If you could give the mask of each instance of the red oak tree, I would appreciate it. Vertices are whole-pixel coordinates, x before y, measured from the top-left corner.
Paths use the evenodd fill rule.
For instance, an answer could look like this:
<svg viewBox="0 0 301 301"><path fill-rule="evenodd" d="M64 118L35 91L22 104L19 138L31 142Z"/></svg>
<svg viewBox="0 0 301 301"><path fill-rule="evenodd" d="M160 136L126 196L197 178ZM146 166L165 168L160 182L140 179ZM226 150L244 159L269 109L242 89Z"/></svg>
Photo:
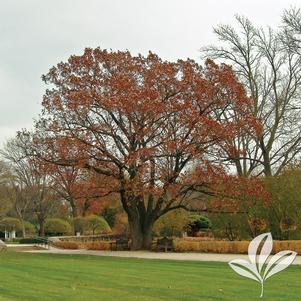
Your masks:
<svg viewBox="0 0 301 301"><path fill-rule="evenodd" d="M77 166L62 166L55 164L48 163L44 166L47 170L50 180L50 184L51 188L55 191L60 198L69 204L71 211L72 217L74 218L79 216L83 216L98 199L99 189L97 185L100 179L95 177L91 176L91 174Z"/></svg>
<svg viewBox="0 0 301 301"><path fill-rule="evenodd" d="M228 178L219 158L226 149L230 153L233 139L243 131L256 135L260 129L250 110L252 100L246 96L243 87L236 79L230 67L226 65L219 66L208 60L203 68L192 60L164 61L154 54L133 56L128 52L110 52L97 48L87 49L82 56L71 56L67 62L59 64L51 69L42 79L52 87L44 94L42 116L36 124L35 138L37 155L47 161L63 166L75 166L89 170L106 179L101 190L102 194L117 193L128 217L133 249L150 248L153 223L161 216L172 210L185 207L196 191L201 194L211 194L215 192L221 179Z"/></svg>

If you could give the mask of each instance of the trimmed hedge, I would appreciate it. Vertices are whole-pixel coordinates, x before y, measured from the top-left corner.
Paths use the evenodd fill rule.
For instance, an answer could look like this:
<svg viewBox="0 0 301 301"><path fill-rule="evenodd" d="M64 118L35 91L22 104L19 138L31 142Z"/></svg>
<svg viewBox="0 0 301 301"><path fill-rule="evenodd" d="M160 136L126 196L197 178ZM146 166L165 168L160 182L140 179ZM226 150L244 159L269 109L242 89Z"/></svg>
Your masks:
<svg viewBox="0 0 301 301"><path fill-rule="evenodd" d="M111 232L111 229L109 225L105 219L103 217L95 215L91 215L86 217L85 218L87 222L87 226L86 230L88 233L93 235L98 234L107 233Z"/></svg>
<svg viewBox="0 0 301 301"><path fill-rule="evenodd" d="M24 221L25 230L26 236L35 236L37 231L36 232L36 227L31 223L27 221ZM16 235L17 237L21 237L22 235L22 226L21 224L21 229L19 229L16 231Z"/></svg>
<svg viewBox="0 0 301 301"><path fill-rule="evenodd" d="M37 239L33 238L22 238L18 240L19 244L32 244L41 243L41 241Z"/></svg>
<svg viewBox="0 0 301 301"><path fill-rule="evenodd" d="M80 243L73 241L56 241L54 244L55 247L63 249L81 249L79 248L90 250L110 250L110 241L99 241L88 243Z"/></svg>
<svg viewBox="0 0 301 301"><path fill-rule="evenodd" d="M54 244L54 246L59 248L66 249L79 249L80 245L78 243L74 242L60 241L56 241Z"/></svg>
<svg viewBox="0 0 301 301"><path fill-rule="evenodd" d="M25 227L26 235L31 236L32 236L36 235L37 231L36 232L36 227L31 223L27 221L24 222Z"/></svg>
<svg viewBox="0 0 301 301"><path fill-rule="evenodd" d="M182 234L185 230L189 221L189 214L186 210L182 209L175 209L177 210L173 210L162 216L155 222L153 230L154 235L159 237L162 236L171 236L182 237Z"/></svg>
<svg viewBox="0 0 301 301"><path fill-rule="evenodd" d="M81 232L79 233L84 234L86 231L88 227L88 223L87 218L80 216L73 219L73 224L75 232Z"/></svg>
<svg viewBox="0 0 301 301"><path fill-rule="evenodd" d="M96 241L98 242L88 243L86 244L85 247L87 250L110 250L110 242L106 241Z"/></svg>
<svg viewBox="0 0 301 301"><path fill-rule="evenodd" d="M47 218L45 224L45 231L46 235L52 236L65 235L71 234L72 231L71 226L67 221L59 218Z"/></svg>
<svg viewBox="0 0 301 301"><path fill-rule="evenodd" d="M207 253L244 254L248 254L248 248L250 241L223 241L205 240L207 241L201 240L193 240L182 238L184 239L175 239L174 242L175 251L180 252L202 252ZM274 254L280 251L287 250L291 250L296 252L301 256L301 241L297 240L293 240L291 241L274 241L272 254Z"/></svg>
<svg viewBox="0 0 301 301"><path fill-rule="evenodd" d="M106 233L110 233L111 229L109 225L105 219L101 216L93 215L89 215L91 216L82 217L78 217L73 219L73 223L75 232L79 232L82 234L88 234L93 235Z"/></svg>

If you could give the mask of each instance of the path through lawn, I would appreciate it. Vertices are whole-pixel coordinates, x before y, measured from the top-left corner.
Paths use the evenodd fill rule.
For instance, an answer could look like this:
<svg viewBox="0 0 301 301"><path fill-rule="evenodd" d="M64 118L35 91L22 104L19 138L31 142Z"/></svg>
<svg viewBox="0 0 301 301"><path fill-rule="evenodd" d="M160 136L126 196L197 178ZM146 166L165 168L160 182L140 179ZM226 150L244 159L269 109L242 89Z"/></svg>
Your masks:
<svg viewBox="0 0 301 301"><path fill-rule="evenodd" d="M192 262L122 258L103 257L79 255L28 254L12 252L0 253L0 300L54 300L91 301L95 300L106 301L145 301L176 300L195 301L218 300L222 301L259 300L259 284L254 281L238 276L224 263ZM301 266L291 266L286 270L267 281L264 301L296 301L301 299Z"/></svg>

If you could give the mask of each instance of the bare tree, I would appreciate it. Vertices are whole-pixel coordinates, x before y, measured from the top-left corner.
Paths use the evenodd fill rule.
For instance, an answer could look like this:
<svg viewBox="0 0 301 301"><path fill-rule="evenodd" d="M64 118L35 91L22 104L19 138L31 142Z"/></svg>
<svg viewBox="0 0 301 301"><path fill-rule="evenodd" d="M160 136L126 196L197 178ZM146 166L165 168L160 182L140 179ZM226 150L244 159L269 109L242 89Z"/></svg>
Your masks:
<svg viewBox="0 0 301 301"><path fill-rule="evenodd" d="M301 57L292 45L292 40L288 38L288 30L284 28L277 31L270 28L265 29L257 28L245 17L235 16L239 27L237 30L229 25L219 25L213 29L221 44L202 48L202 56L221 60L231 65L235 71L239 79L243 84L249 96L253 98L253 114L261 121L263 129L261 135L257 136L242 133L232 141L235 152L225 152L225 159L234 164L239 175L245 176L265 174L266 176L279 174L283 168L298 157L301 147L301 134L300 130L301 122L301 105L300 101L301 81Z"/></svg>
<svg viewBox="0 0 301 301"><path fill-rule="evenodd" d="M7 190L9 183L9 171L8 167L4 162L0 161L0 218L6 215L7 212L11 209L12 205L8 197L8 190Z"/></svg>
<svg viewBox="0 0 301 301"><path fill-rule="evenodd" d="M20 139L16 138L7 142L4 149L1 154L10 166L10 182L9 197L13 202L15 211L22 225L23 236L26 236L24 219L26 215L33 213L35 214L39 225L39 235L44 236L44 224L47 217L55 205L55 196L48 185L49 178L46 172L40 168L36 162L27 156L26 150Z"/></svg>
<svg viewBox="0 0 301 301"><path fill-rule="evenodd" d="M287 44L292 48L300 55L301 53L301 13L300 9L292 8L290 9L285 11L283 17L283 22L284 24L283 29L285 33L285 36Z"/></svg>

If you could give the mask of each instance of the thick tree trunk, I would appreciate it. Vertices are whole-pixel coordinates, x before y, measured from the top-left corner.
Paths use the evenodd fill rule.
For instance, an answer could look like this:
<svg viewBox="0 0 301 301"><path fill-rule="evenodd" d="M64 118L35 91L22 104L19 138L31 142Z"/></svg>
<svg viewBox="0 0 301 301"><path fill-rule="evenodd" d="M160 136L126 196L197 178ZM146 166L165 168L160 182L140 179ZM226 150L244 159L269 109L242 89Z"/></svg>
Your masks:
<svg viewBox="0 0 301 301"><path fill-rule="evenodd" d="M146 206L143 196L133 196L127 197L124 189L121 194L121 201L124 209L127 214L130 231L131 241L131 250L148 250L151 248L152 238L152 232L153 226L158 217L159 217L157 208L154 208L152 198L149 198Z"/></svg>
<svg viewBox="0 0 301 301"><path fill-rule="evenodd" d="M132 250L149 250L151 247L152 240L152 236L153 222L148 222L142 221L140 217L132 218L129 217L129 223L131 238L132 242L131 247Z"/></svg>

